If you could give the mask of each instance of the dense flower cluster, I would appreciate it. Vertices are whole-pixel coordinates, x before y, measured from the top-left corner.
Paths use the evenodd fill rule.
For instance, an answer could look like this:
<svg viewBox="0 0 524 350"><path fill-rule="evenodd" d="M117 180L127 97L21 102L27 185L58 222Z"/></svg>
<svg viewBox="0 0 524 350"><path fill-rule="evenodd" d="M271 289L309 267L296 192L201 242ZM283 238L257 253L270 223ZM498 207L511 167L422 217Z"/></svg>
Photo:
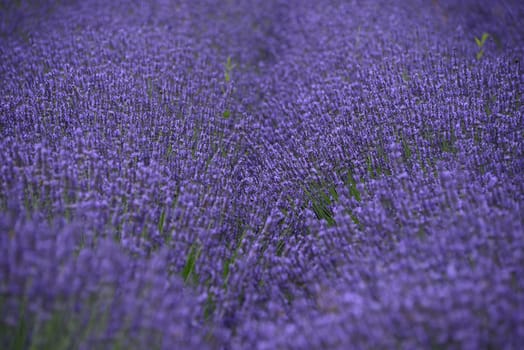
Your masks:
<svg viewBox="0 0 524 350"><path fill-rule="evenodd" d="M201 349L387 349L391 348L516 349L524 342L524 73L521 66L524 58L524 5L518 1L304 1L266 0L42 1L0 1L0 348L107 349Z"/></svg>

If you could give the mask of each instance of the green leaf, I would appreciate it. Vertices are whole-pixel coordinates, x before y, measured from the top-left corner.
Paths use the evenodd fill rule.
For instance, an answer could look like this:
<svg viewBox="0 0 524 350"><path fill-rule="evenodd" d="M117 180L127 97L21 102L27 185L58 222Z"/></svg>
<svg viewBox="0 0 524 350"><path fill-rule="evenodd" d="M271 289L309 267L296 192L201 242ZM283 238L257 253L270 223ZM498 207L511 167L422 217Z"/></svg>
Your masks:
<svg viewBox="0 0 524 350"><path fill-rule="evenodd" d="M347 183L346 181L346 183L349 187L350 195L353 196L359 203L361 200L361 195L357 188L357 184L350 170L348 173Z"/></svg>
<svg viewBox="0 0 524 350"><path fill-rule="evenodd" d="M227 108L223 113L223 118L228 119L230 117L231 113Z"/></svg>
<svg viewBox="0 0 524 350"><path fill-rule="evenodd" d="M482 44L480 39L476 37L475 36L475 41L478 47L481 48L483 44Z"/></svg>
<svg viewBox="0 0 524 350"><path fill-rule="evenodd" d="M206 300L206 302L204 306L204 318L205 320L209 320L216 308L216 303L213 297L213 293L212 292L208 292L208 296Z"/></svg>
<svg viewBox="0 0 524 350"><path fill-rule="evenodd" d="M476 43L479 48L483 48L484 45L486 41L490 36L488 33L484 32L481 37L480 39L477 37L474 38Z"/></svg>
<svg viewBox="0 0 524 350"><path fill-rule="evenodd" d="M185 282L188 282L189 279L192 275L195 280L197 276L193 275L193 274L196 264L196 262L200 254L201 250L201 248L198 243L193 243L190 249L189 253L187 257L186 263L182 271L182 276Z"/></svg>
<svg viewBox="0 0 524 350"><path fill-rule="evenodd" d="M26 319L26 302L25 299L21 307L21 312L19 318L18 324L14 332L14 340L13 349L25 349L27 345L28 335L28 325Z"/></svg>
<svg viewBox="0 0 524 350"><path fill-rule="evenodd" d="M476 59L479 60L483 57L484 53L484 52L483 48L482 50L478 51L476 55Z"/></svg>
<svg viewBox="0 0 524 350"><path fill-rule="evenodd" d="M484 32L482 35L481 42L482 45L484 45L486 41L489 37L490 35L488 33Z"/></svg>
<svg viewBox="0 0 524 350"><path fill-rule="evenodd" d="M320 220L325 219L330 227L336 223L333 217L335 215L329 206L331 203L330 199L328 195L321 190L323 189L313 185L314 193L311 193L307 188L303 187L303 189L307 198L311 203L313 211L318 219Z"/></svg>
<svg viewBox="0 0 524 350"><path fill-rule="evenodd" d="M228 83L231 79L231 74L232 70L237 66L234 64L233 64L230 56L228 56L224 68L225 68L224 73L224 77L226 82Z"/></svg>
<svg viewBox="0 0 524 350"><path fill-rule="evenodd" d="M238 252L240 248L247 231L245 230L244 230L241 235L238 239L232 255L230 258L225 259L224 263L223 264L223 271L222 275L224 280L223 288L227 288L227 282L229 277L230 271L230 266L236 261L238 254Z"/></svg>
<svg viewBox="0 0 524 350"><path fill-rule="evenodd" d="M164 225L165 219L165 209L163 209L161 214L160 217L158 225L158 229L160 234L162 233Z"/></svg>
<svg viewBox="0 0 524 350"><path fill-rule="evenodd" d="M147 80L146 84L147 86L147 95L149 99L151 99L153 94L153 86L151 77L148 77Z"/></svg>
<svg viewBox="0 0 524 350"><path fill-rule="evenodd" d="M338 194L336 190L335 186L331 186L330 188L329 186L329 192L332 197L336 203L337 201L338 203L339 198Z"/></svg>

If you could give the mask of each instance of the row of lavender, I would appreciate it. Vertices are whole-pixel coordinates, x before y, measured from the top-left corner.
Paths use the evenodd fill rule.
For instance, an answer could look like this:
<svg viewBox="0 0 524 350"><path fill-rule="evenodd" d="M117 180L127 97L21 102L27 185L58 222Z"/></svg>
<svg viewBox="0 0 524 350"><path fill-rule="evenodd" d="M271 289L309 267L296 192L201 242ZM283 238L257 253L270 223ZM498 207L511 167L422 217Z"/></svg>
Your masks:
<svg viewBox="0 0 524 350"><path fill-rule="evenodd" d="M2 348L247 348L489 348L516 348L524 339L523 141L523 75L520 64L524 39L517 29L524 10L518 3L431 2L412 1L400 4L335 1L320 2L199 0L186 2L64 1L47 6L24 1L3 4L0 19L1 46L0 143L0 344ZM489 33L488 41L480 42L483 32Z"/></svg>

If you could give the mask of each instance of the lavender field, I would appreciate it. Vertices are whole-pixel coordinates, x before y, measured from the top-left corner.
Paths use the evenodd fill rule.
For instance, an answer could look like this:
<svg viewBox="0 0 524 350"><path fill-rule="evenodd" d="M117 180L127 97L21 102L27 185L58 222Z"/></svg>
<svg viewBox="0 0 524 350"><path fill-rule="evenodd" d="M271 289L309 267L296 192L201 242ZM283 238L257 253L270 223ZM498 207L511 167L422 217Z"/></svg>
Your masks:
<svg viewBox="0 0 524 350"><path fill-rule="evenodd" d="M0 0L0 349L523 349L524 333L524 2L517 0L407 0L403 1L317 0L64 0L58 1Z"/></svg>

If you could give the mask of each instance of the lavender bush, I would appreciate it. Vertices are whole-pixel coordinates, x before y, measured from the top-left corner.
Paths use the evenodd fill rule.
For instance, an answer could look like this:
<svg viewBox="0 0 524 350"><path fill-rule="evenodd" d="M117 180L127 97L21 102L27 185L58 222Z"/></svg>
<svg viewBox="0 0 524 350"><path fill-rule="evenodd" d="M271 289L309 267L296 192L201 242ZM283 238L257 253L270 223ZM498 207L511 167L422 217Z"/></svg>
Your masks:
<svg viewBox="0 0 524 350"><path fill-rule="evenodd" d="M0 1L0 349L383 349L518 349L524 342L524 74L521 67L524 53L524 7L520 1L419 1L392 2L247 0L137 1L68 0L47 2Z"/></svg>

